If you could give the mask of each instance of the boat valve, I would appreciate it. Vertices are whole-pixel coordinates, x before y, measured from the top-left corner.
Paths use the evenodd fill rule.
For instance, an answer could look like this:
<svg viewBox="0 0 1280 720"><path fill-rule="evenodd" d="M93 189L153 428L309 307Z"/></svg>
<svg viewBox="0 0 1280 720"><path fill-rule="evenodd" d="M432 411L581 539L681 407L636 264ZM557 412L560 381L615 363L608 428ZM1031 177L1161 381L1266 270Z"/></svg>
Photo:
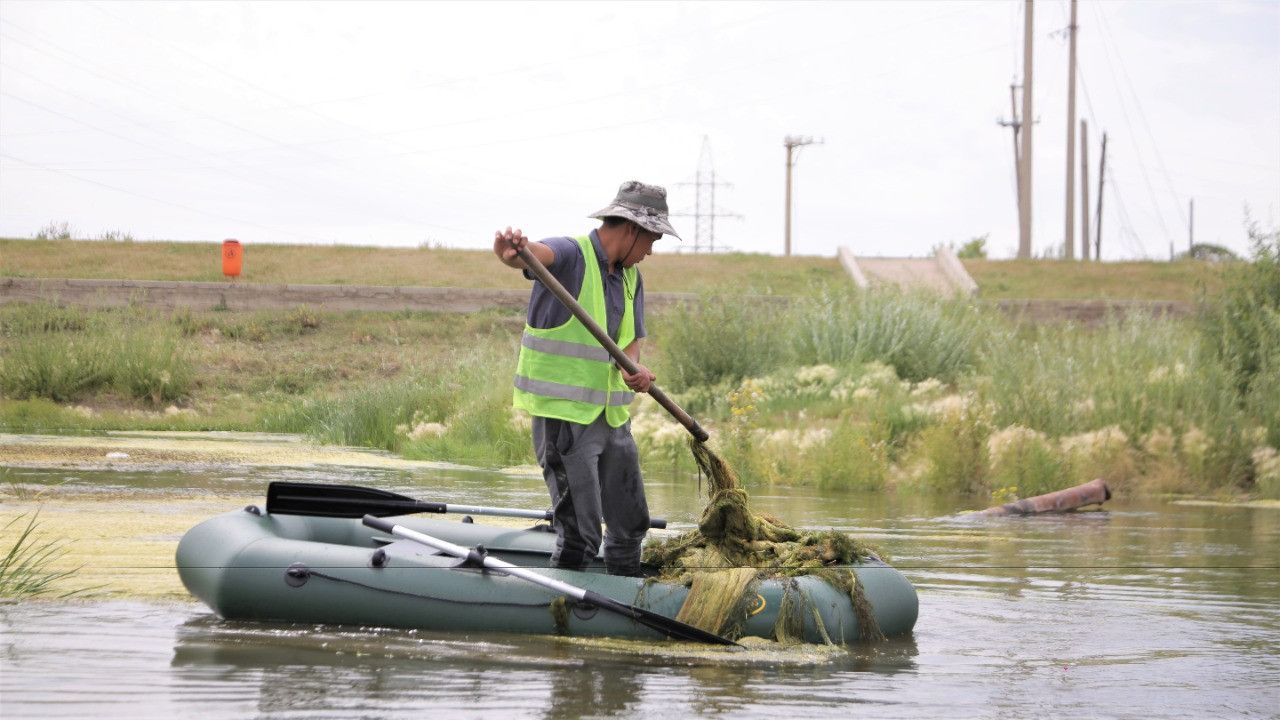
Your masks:
<svg viewBox="0 0 1280 720"><path fill-rule="evenodd" d="M285 570L285 583L291 587L297 588L306 584L312 573L303 563L293 563Z"/></svg>
<svg viewBox="0 0 1280 720"><path fill-rule="evenodd" d="M388 556L385 550L380 548L381 549L376 550L371 557L371 565L375 568L381 568L385 567L388 561Z"/></svg>

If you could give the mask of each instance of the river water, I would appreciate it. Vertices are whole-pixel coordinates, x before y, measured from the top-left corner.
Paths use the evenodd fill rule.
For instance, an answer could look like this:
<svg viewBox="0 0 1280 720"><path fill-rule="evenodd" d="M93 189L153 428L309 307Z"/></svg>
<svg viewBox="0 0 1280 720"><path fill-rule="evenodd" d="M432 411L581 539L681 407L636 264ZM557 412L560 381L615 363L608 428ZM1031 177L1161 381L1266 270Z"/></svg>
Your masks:
<svg viewBox="0 0 1280 720"><path fill-rule="evenodd" d="M0 604L0 713L4 718L479 717L831 717L1277 717L1280 707L1280 508L1109 501L1106 511L1051 517L973 520L954 516L958 505L944 500L795 489L754 491L753 505L798 526L840 528L881 546L920 591L920 618L912 637L834 652L720 653L654 651L638 644L600 645L550 637L466 636L359 627L270 625L223 621L197 602L183 599L108 599ZM370 485L447 502L543 508L541 480L479 471L240 468L231 470L132 472L10 469L9 482L70 497L108 492L148 513L162 513L189 498L213 495L261 496L268 480L309 478ZM681 528L693 523L701 507L694 479L649 475L650 508ZM155 583L173 583L173 567L148 567ZM0 506L6 519L19 507Z"/></svg>

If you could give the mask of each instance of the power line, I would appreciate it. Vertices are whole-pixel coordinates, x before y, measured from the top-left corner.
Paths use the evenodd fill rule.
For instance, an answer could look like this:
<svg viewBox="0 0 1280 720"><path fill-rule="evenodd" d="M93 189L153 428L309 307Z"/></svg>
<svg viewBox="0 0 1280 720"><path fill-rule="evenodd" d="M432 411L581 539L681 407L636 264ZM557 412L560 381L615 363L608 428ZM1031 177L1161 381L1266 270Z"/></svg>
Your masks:
<svg viewBox="0 0 1280 720"><path fill-rule="evenodd" d="M1120 236L1127 250L1135 256L1144 258L1148 257L1147 251L1140 235L1136 233L1118 182L1115 177L1114 166L1108 166L1105 171L1111 183L1113 197L1115 197L1118 211L1118 218L1121 228Z"/></svg>
<svg viewBox="0 0 1280 720"><path fill-rule="evenodd" d="M233 222L304 239L326 242L323 238L294 232L208 211L186 204L170 201L118 187L80 176L73 173L48 167L7 153L0 152L1 157L62 175L128 195L186 210L221 220L229 220Z"/></svg>
<svg viewBox="0 0 1280 720"><path fill-rule="evenodd" d="M1134 87L1118 45L1114 40L1108 19L1102 12L1098 11L1103 20L1102 29L1112 41L1116 48L1116 56L1121 68L1121 73L1137 108L1139 117L1160 167L1161 172L1164 176L1176 210L1185 226L1187 218L1178 199L1178 195L1174 190L1169 174L1165 166L1160 148L1154 137L1141 100Z"/></svg>
<svg viewBox="0 0 1280 720"><path fill-rule="evenodd" d="M1141 154L1136 138L1136 133L1129 115L1124 96L1124 92L1116 75L1111 58L1110 44L1115 42L1108 32L1099 45L1103 48L1104 58L1113 81L1123 116L1130 133L1130 141L1134 148L1136 154ZM1159 209L1154 190L1144 166L1139 165L1157 220L1164 233L1166 240L1172 243L1172 236ZM1101 25L1102 12L1094 5L1095 16L1099 18L1099 25Z"/></svg>
<svg viewBox="0 0 1280 720"><path fill-rule="evenodd" d="M96 76L136 92L153 98L196 116L200 119L206 119L245 134L265 140L273 145L285 145L281 141L263 134L253 129L239 125L219 116L206 113L178 101L171 96L160 94L131 81L121 79L93 68L93 61L63 47L6 19L0 19L0 24L5 24L27 33L52 48L81 62L56 57L51 53L2 31L0 36L42 54L47 55Z"/></svg>

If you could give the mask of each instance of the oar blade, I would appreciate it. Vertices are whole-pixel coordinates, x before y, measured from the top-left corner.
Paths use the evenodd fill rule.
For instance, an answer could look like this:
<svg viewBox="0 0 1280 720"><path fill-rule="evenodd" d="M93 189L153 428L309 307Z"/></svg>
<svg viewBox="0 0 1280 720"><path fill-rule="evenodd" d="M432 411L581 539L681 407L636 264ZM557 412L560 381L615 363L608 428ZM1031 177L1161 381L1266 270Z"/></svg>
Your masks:
<svg viewBox="0 0 1280 720"><path fill-rule="evenodd" d="M583 600L631 618L637 622L660 632L674 639L720 645L739 646L736 642L719 635L633 605L628 605L588 590Z"/></svg>
<svg viewBox="0 0 1280 720"><path fill-rule="evenodd" d="M278 481L268 484L267 511L271 514L276 514L344 518L359 518L367 514L382 517L422 512L444 512L444 504L422 502L406 496L373 488L345 485Z"/></svg>

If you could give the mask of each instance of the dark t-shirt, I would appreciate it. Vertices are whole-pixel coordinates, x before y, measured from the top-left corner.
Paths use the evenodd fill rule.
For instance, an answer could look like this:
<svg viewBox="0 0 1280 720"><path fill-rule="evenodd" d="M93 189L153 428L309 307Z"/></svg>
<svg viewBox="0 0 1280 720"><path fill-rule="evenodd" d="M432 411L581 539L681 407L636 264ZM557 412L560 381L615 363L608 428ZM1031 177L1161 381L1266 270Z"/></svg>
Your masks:
<svg viewBox="0 0 1280 720"><path fill-rule="evenodd" d="M568 237L554 237L541 241L553 250L556 259L547 268L572 296L577 297L581 290L585 268L585 259L576 239ZM608 272L606 255L601 247L597 231L591 230L590 237L599 261L600 272L605 289L607 330L611 338L617 341L625 303L622 269L618 267L614 273ZM528 309L527 322L531 327L543 329L558 327L568 321L572 314L541 282L534 282ZM646 337L643 281L637 269L634 310L636 339ZM527 269L524 274L527 279L534 279Z"/></svg>

